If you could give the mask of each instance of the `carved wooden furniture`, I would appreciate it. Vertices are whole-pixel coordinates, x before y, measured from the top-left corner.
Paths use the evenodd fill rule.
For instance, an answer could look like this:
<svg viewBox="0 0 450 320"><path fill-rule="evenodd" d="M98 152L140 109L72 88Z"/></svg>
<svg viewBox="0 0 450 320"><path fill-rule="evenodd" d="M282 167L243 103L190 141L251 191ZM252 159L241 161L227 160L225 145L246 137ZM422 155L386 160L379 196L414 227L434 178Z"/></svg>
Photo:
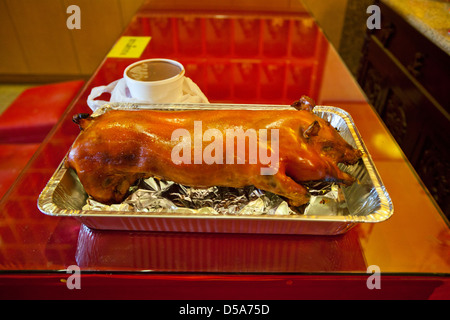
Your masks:
<svg viewBox="0 0 450 320"><path fill-rule="evenodd" d="M450 96L448 92L448 86L450 75L450 58L448 54L432 42L404 20L399 14L383 3L378 3L381 9L382 19L381 29L369 30L366 36L363 55L358 76L358 81L373 106L376 110L438 204L446 215L450 216L450 152L448 148L450 144Z"/></svg>

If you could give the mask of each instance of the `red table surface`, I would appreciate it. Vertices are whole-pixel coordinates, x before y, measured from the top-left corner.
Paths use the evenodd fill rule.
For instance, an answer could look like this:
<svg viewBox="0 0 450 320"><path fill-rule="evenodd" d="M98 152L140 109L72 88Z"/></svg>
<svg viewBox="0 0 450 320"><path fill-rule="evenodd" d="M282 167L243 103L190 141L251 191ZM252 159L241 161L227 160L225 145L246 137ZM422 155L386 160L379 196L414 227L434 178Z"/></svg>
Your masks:
<svg viewBox="0 0 450 320"><path fill-rule="evenodd" d="M364 140L394 204L394 214L388 221L374 224L360 224L344 234L333 236L143 232L90 230L75 219L43 215L36 206L38 197L80 130L71 120L74 113L91 112L86 102L91 89L121 78L124 68L138 59L106 58L41 145L37 152L0 204L0 298L65 298L242 299L353 298L448 298L450 287L450 233L447 221L366 99L334 49L328 42L312 17L304 10L296 8L293 12L271 13L239 12L190 12L151 10L144 5L122 35L153 37L139 59L155 57L172 58L185 64L187 76L196 82L211 102L289 104L305 94L316 100L317 104L332 105L342 108L351 114ZM66 269L73 264L81 268L82 290L68 290ZM368 289L366 282L369 276L368 267L375 265L381 272L381 289Z"/></svg>

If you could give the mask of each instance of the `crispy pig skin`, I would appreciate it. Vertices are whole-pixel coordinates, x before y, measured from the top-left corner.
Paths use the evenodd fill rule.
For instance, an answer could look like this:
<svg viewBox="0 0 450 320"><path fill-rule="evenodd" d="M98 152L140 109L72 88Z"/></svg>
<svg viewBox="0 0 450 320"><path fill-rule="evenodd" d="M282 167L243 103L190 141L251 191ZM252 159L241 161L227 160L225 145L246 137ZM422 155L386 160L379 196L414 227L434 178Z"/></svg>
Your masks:
<svg viewBox="0 0 450 320"><path fill-rule="evenodd" d="M73 120L80 126L81 131L68 154L65 165L75 170L88 195L99 202L107 204L122 202L128 194L129 187L135 184L139 179L152 176L170 180L183 185L199 187L222 186L237 188L252 185L260 189L274 193L286 198L291 205L298 206L308 203L310 195L301 182L316 181L331 181L348 185L353 183L355 179L337 167L337 163L354 164L361 158L361 152L349 145L329 123L314 114L310 105L299 105L298 110L215 110L193 111L111 110L97 117L91 117L87 115L76 115ZM245 164L231 163L227 164L225 158L225 131L231 128L254 129L279 129L279 156L278 169L274 175L262 175L260 169L268 164L250 164L247 158ZM202 121L203 132L209 128L218 129L223 135L223 164L194 164L194 121ZM171 151L181 140L172 141L172 133L179 128L188 129L191 135L192 160L190 164L183 163L177 164L171 159ZM212 142L204 140L203 149Z"/></svg>

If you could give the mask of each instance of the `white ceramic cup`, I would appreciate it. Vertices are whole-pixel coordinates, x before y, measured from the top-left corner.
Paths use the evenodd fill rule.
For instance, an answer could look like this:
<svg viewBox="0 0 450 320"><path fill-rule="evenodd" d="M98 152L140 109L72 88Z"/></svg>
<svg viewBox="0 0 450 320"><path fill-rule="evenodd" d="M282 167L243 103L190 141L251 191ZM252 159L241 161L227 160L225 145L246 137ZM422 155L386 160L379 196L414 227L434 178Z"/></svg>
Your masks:
<svg viewBox="0 0 450 320"><path fill-rule="evenodd" d="M130 93L133 98L151 103L168 103L177 102L182 95L182 91L185 71L184 66L180 63L174 60L157 58L138 61L130 65L125 69L124 74L125 81ZM156 68L152 68L152 63L159 70L156 76L154 71Z"/></svg>

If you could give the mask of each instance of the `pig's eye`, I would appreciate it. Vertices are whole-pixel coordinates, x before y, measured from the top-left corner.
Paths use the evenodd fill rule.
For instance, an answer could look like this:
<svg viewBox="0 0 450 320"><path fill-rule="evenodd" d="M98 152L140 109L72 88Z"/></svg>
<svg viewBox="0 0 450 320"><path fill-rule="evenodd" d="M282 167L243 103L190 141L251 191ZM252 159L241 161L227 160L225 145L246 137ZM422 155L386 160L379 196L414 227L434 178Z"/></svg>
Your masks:
<svg viewBox="0 0 450 320"><path fill-rule="evenodd" d="M303 137L306 138L306 139L311 137L312 136L317 136L320 129L321 128L319 123L317 122L319 121L314 121L313 123L309 125L309 126L303 133Z"/></svg>

